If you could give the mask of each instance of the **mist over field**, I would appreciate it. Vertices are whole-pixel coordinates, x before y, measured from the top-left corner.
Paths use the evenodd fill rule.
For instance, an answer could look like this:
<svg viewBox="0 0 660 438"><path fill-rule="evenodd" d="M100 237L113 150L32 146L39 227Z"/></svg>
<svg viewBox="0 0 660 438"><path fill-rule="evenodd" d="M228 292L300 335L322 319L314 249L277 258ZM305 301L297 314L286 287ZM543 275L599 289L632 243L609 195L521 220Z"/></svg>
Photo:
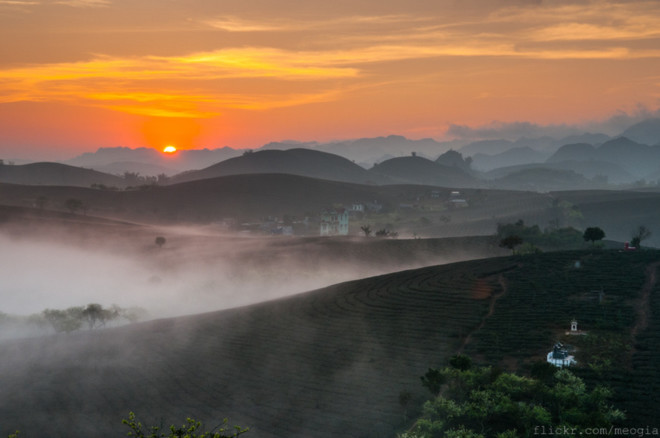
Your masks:
<svg viewBox="0 0 660 438"><path fill-rule="evenodd" d="M189 227L171 227L125 237L98 234L92 237L74 238L51 230L20 237L0 233L0 276L2 280L0 312L13 315L27 315L39 313L46 309L59 309L96 303L106 306L117 305L123 308L140 307L146 310L150 318L176 316L218 310L260 302L319 288L340 282L407 268L471 258L491 251L485 244L447 252L412 241L369 241L358 239L335 242L325 239L244 238L209 234L201 229ZM167 236L165 244L160 248L153 242L156 235Z"/></svg>

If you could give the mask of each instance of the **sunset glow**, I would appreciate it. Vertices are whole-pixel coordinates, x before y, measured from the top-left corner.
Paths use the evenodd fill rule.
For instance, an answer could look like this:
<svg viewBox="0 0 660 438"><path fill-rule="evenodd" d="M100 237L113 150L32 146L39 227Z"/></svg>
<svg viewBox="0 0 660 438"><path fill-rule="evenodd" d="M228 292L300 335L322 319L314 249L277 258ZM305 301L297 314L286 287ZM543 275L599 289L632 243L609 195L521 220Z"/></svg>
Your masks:
<svg viewBox="0 0 660 438"><path fill-rule="evenodd" d="M176 147L169 145L163 149L163 151L164 153L171 154L176 152L177 151Z"/></svg>
<svg viewBox="0 0 660 438"><path fill-rule="evenodd" d="M321 140L395 134L416 138L447 138L452 126L484 127L496 123L528 122L538 126L588 124L624 114L633 117L640 112L657 113L660 101L660 3L655 1L523 2L472 0L466 1L374 2L329 7L327 3L313 0L298 8L233 1L226 3L143 0L120 2L115 0L37 1L0 1L0 156L26 156L47 150L65 157L99 147L117 146L161 148L164 142L175 140L184 148L255 147L280 139ZM61 122L52 126L40 116L46 107L54 109ZM75 113L87 113L84 136ZM30 133L15 132L14 126L28 126ZM27 104L33 108L32 112L14 110Z"/></svg>

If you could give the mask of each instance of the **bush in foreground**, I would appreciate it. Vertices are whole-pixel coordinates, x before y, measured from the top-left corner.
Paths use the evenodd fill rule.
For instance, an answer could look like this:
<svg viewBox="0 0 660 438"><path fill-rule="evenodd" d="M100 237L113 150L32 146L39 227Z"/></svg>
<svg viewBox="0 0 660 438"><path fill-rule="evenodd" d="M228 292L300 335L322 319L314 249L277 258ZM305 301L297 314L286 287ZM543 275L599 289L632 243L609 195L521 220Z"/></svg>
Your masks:
<svg viewBox="0 0 660 438"><path fill-rule="evenodd" d="M143 426L136 418L134 413L130 411L128 419L123 419L122 423L128 426L130 429L127 436L138 438L234 438L248 432L250 428L243 428L239 426L235 426L229 429L226 428L228 420L224 419L223 424L208 432L204 431L203 424L199 421L189 418L186 419L186 424L179 427L171 425L167 431L161 431L161 427L153 426L149 427L147 431L143 430Z"/></svg>

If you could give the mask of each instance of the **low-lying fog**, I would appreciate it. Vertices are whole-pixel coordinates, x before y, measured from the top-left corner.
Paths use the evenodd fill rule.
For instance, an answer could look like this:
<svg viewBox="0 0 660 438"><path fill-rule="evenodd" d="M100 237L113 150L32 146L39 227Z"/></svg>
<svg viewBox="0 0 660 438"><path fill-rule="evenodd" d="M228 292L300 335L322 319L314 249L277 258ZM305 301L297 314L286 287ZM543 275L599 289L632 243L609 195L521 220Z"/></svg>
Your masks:
<svg viewBox="0 0 660 438"><path fill-rule="evenodd" d="M142 231L128 236L72 238L66 234L48 235L42 232L20 237L0 233L0 279L0 313L12 315L28 315L41 313L45 309L64 309L96 302L106 307L114 304L123 308L140 307L146 310L150 318L174 316L224 309L277 298L341 282L408 268L483 256L486 250L478 247L461 254L426 248L416 241L376 241L379 239L267 238L229 237L203 233L198 230L178 228ZM166 238L166 243L159 248L154 238L160 235Z"/></svg>

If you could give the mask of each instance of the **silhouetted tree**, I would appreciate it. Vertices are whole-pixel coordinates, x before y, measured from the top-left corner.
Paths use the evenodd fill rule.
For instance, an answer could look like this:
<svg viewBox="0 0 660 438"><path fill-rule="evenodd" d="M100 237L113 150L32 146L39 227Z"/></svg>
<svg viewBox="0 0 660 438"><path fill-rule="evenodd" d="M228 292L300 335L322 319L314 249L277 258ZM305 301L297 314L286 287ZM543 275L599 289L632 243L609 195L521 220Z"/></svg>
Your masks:
<svg viewBox="0 0 660 438"><path fill-rule="evenodd" d="M500 247L507 248L514 252L516 246L521 245L523 242L522 238L516 235L509 235L501 240L499 244Z"/></svg>
<svg viewBox="0 0 660 438"><path fill-rule="evenodd" d="M376 230L375 236L380 237L386 237L388 236L390 232L386 229L381 229L377 231Z"/></svg>
<svg viewBox="0 0 660 438"><path fill-rule="evenodd" d="M159 236L155 238L155 243L160 249L166 242L166 238L162 236Z"/></svg>
<svg viewBox="0 0 660 438"><path fill-rule="evenodd" d="M636 247L640 247L642 241L647 239L653 234L645 225L640 225L633 233L631 241L631 246Z"/></svg>
<svg viewBox="0 0 660 438"><path fill-rule="evenodd" d="M372 231L370 225L363 225L365 226L361 226L361 229L365 236L365 237L369 237L371 235Z"/></svg>
<svg viewBox="0 0 660 438"><path fill-rule="evenodd" d="M591 241L593 246L597 240L601 240L605 237L605 233L601 228L597 227L588 227L585 231L583 235L583 239L586 241Z"/></svg>

